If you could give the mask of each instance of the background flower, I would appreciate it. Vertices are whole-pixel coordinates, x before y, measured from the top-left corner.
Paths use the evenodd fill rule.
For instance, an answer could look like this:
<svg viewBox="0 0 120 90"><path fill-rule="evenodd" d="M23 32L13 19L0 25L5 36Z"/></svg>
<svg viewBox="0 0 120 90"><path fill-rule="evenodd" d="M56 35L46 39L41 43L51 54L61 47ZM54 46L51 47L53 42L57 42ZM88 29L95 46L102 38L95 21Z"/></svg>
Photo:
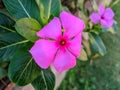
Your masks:
<svg viewBox="0 0 120 90"><path fill-rule="evenodd" d="M106 10L102 4L99 6L99 12L97 13L93 12L90 16L91 22L94 22L92 23L96 24L100 22L102 27L107 27L107 28L112 26L114 22L113 16L114 18L114 13L111 8L106 8Z"/></svg>

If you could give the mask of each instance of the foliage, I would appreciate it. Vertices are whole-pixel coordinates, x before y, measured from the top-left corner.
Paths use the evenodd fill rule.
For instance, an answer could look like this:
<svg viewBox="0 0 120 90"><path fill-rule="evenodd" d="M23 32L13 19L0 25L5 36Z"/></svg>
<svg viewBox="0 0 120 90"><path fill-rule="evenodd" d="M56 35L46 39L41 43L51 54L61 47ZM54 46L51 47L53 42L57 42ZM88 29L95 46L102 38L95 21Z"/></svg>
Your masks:
<svg viewBox="0 0 120 90"><path fill-rule="evenodd" d="M49 90L53 90L54 89L55 81L54 83L55 79L54 75L51 71L47 70L42 70L39 76L37 76L39 77L35 79L32 83L32 84L35 88L37 90L46 90L44 89ZM42 78L41 79L41 77L42 77Z"/></svg>
<svg viewBox="0 0 120 90"><path fill-rule="evenodd" d="M65 10L70 11L80 18L84 20L86 27L84 31L83 38L83 42L82 40L83 47L81 50L81 56L78 58L76 67L68 72L67 76L63 82L59 90L95 90L120 90L119 69L120 63L118 62L120 57L119 56L120 49L119 46L120 37L119 35L120 31L117 33L117 25L120 24L118 21L119 21L119 4L116 4L120 1L112 1L111 5L109 6L113 7L116 14L115 20L116 18L116 20L112 27L108 28L103 28L98 24L93 24L89 19L90 13L93 11L98 11L98 6L96 1L94 0L77 0L71 1L73 3L67 5L63 3L63 2L67 2L68 3L69 1L51 0L3 0L6 9L0 9L0 78L6 77L7 73L11 81L18 85L23 86L28 84L31 83L36 90L53 90L55 85L55 77L53 73L50 69L46 70L42 70L41 68L37 66L29 52L30 49L33 45L35 41L39 39L36 34L37 30L38 31L47 24L55 17L59 17L59 15L61 11L61 7ZM64 5L68 6L65 9L63 5ZM105 56L103 57L95 58L99 56ZM82 61L86 61L87 62L82 62ZM92 60L96 59L96 61ZM61 1L63 4L62 6ZM107 33L110 32L112 33ZM107 54L105 53L108 52ZM7 72L8 69L8 74Z"/></svg>
<svg viewBox="0 0 120 90"><path fill-rule="evenodd" d="M55 80L54 75L52 72L44 70L45 71L40 71L42 70L37 66L29 52L29 51L33 44L32 42L35 42L38 38L36 34L37 31L41 29L44 25L48 23L49 19L51 19L51 16L59 16L60 10L60 1L56 0L35 0L25 0L27 1L21 0L3 0L3 2L8 12L5 10L0 10L0 78L4 77L6 74L6 68L4 71L3 63L7 61L9 64L10 62L9 67L7 63L8 71L8 75L11 81L17 84L18 85L23 86L30 83L33 83L33 86L35 86L36 90L38 88L42 88L42 89L46 88L44 86L34 85L34 82L35 83L40 81L36 81L40 79L42 83L46 84L45 83L49 84L47 88L52 90L54 88ZM41 79L43 78L43 73L45 79L47 80L45 80ZM48 22L46 22L44 24L44 19ZM49 5L49 7L48 8L44 8ZM43 72L42 76L39 74ZM55 9L54 7L57 5L57 6ZM44 17L48 16L45 19Z"/></svg>

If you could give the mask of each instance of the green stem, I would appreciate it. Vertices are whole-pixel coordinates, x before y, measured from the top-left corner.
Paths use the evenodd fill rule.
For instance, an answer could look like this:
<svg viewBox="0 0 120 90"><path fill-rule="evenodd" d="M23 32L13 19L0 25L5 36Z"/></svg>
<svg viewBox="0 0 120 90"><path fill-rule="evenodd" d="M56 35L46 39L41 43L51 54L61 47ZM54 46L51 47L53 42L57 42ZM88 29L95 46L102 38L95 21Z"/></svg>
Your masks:
<svg viewBox="0 0 120 90"><path fill-rule="evenodd" d="M29 40L25 40L23 41L19 41L21 42L14 43L10 45L5 46L0 48L0 50L11 47L17 45L22 44L28 42L29 42Z"/></svg>
<svg viewBox="0 0 120 90"><path fill-rule="evenodd" d="M2 28L6 30L12 32L16 32L14 30L7 28L1 25L0 24L0 28Z"/></svg>

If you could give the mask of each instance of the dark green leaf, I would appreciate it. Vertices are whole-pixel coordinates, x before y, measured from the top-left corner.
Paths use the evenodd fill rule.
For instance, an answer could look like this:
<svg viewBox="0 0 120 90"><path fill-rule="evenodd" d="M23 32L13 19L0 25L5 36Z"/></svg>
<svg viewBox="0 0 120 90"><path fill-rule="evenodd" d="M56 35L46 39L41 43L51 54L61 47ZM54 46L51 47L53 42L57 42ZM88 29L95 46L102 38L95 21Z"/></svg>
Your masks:
<svg viewBox="0 0 120 90"><path fill-rule="evenodd" d="M106 46L105 48L104 44L101 39L100 36L97 35L93 33L89 33L89 35L90 39L89 39L91 46L95 52L96 52L102 55L106 54Z"/></svg>
<svg viewBox="0 0 120 90"><path fill-rule="evenodd" d="M44 24L48 23L48 21L51 15L54 16L59 16L60 12L60 0L36 0L37 5L38 4L40 11L40 16L43 23Z"/></svg>
<svg viewBox="0 0 120 90"><path fill-rule="evenodd" d="M8 13L6 11L0 10L0 26L8 26L6 27L11 28L14 24L15 23L14 20L11 19L10 15L8 15Z"/></svg>
<svg viewBox="0 0 120 90"><path fill-rule="evenodd" d="M33 42L37 40L38 38L36 34L36 32L40 30L41 28L40 24L34 19L30 18L23 18L19 20L18 20L15 25L15 27L18 33L27 39Z"/></svg>
<svg viewBox="0 0 120 90"><path fill-rule="evenodd" d="M3 0L3 2L9 12L17 19L24 18L25 17L34 18L39 21L40 21L40 16L39 9L35 1L36 0Z"/></svg>
<svg viewBox="0 0 120 90"><path fill-rule="evenodd" d="M30 83L35 79L37 78L40 72L40 68L36 65L33 59L26 48L20 48L22 49L18 50L13 59L10 63L8 73L10 80L18 85L23 86Z"/></svg>
<svg viewBox="0 0 120 90"><path fill-rule="evenodd" d="M35 90L54 90L55 81L55 77L53 73L51 71L47 70L43 70L42 72L41 70L41 73L39 77L35 80L32 82L33 87L34 85Z"/></svg>
<svg viewBox="0 0 120 90"><path fill-rule="evenodd" d="M0 62L10 60L15 53L18 48L24 44L20 45L20 42L23 42L24 38L23 38L15 32L14 28L12 27L14 23L14 22L11 18L4 14L5 13L0 12Z"/></svg>
<svg viewBox="0 0 120 90"><path fill-rule="evenodd" d="M60 6L61 8L60 0L52 0L51 7L51 12L50 10L51 15L56 16L58 17L60 13Z"/></svg>

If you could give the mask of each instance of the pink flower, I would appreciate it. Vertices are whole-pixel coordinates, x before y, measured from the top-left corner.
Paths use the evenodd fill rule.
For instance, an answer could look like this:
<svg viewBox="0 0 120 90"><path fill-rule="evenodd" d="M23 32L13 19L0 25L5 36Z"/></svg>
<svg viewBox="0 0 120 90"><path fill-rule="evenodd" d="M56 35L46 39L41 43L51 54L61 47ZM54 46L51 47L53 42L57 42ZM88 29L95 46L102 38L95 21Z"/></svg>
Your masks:
<svg viewBox="0 0 120 90"><path fill-rule="evenodd" d="M113 16L114 18L114 13L111 8L107 8L105 9L103 5L100 5L99 8L99 12L97 13L93 12L90 16L91 21L95 24L99 23L100 22L102 27L107 28L112 26L114 22Z"/></svg>
<svg viewBox="0 0 120 90"><path fill-rule="evenodd" d="M38 32L37 33L38 36L43 38L35 42L34 46L31 48L30 52L32 55L35 61L40 67L44 69L48 68L51 64L53 65L57 72L61 72L65 70L67 70L74 67L76 64L76 58L79 57L80 53L82 37L82 32L85 27L84 22L78 18L64 11L60 14L60 19L56 17L52 20ZM65 32L62 32L63 31Z"/></svg>

